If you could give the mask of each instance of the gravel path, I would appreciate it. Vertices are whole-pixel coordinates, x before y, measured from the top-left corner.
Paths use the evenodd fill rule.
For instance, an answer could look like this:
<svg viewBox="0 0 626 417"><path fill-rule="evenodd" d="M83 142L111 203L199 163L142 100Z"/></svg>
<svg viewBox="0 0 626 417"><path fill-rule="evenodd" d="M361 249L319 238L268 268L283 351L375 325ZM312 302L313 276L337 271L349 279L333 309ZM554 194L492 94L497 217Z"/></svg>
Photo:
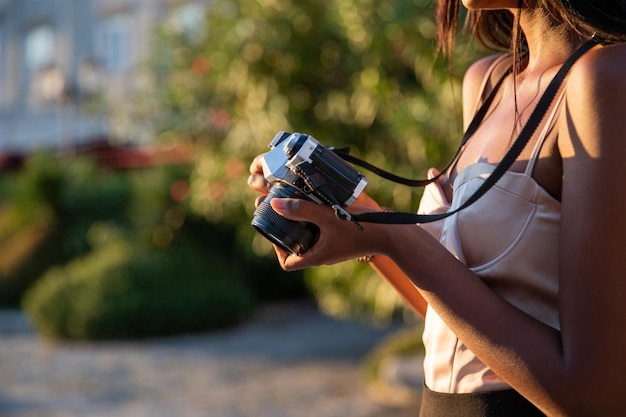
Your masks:
<svg viewBox="0 0 626 417"><path fill-rule="evenodd" d="M0 310L0 417L299 417L406 417L417 415L417 409L386 407L374 401L368 393L360 363L364 355L393 329L379 329L331 319L318 313L314 307L306 304L288 304L265 308L249 323L223 332L114 343L47 343L37 338L20 312Z"/></svg>

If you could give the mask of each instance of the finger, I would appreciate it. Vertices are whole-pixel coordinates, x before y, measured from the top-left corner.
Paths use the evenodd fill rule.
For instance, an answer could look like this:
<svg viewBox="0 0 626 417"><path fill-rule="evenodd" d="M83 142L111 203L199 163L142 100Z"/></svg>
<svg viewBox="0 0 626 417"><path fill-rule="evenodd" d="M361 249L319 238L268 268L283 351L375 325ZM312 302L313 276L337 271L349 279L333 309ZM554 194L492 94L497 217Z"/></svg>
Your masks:
<svg viewBox="0 0 626 417"><path fill-rule="evenodd" d="M262 173L263 169L262 168L262 162L261 164L262 159L265 154L260 154L255 157L252 162L249 169L251 174L258 174Z"/></svg>
<svg viewBox="0 0 626 417"><path fill-rule="evenodd" d="M263 196L258 196L255 200L255 208L259 206L265 199L266 196L262 195Z"/></svg>
<svg viewBox="0 0 626 417"><path fill-rule="evenodd" d="M290 254L280 247L276 245L273 245L278 259L279 264L283 270L288 271L293 271L301 269L305 267L302 263L302 259L299 255Z"/></svg>
<svg viewBox="0 0 626 417"><path fill-rule="evenodd" d="M284 258L279 260L282 269L289 272L300 270L305 268L308 266L303 265L302 258L296 255L289 255Z"/></svg>
<svg viewBox="0 0 626 417"><path fill-rule="evenodd" d="M251 174L248 178L247 182L249 187L258 192L263 194L267 194L269 190L270 185L261 174Z"/></svg>
<svg viewBox="0 0 626 417"><path fill-rule="evenodd" d="M273 198L270 202L273 209L280 215L288 219L296 221L309 221L313 218L319 219L324 207L315 203L295 198Z"/></svg>

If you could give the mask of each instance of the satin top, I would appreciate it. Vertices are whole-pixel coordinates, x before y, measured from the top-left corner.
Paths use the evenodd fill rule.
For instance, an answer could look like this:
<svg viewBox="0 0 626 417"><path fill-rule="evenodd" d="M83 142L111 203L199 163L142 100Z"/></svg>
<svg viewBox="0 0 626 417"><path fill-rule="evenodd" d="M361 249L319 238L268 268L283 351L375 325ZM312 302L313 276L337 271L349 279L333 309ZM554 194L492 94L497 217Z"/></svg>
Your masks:
<svg viewBox="0 0 626 417"><path fill-rule="evenodd" d="M558 257L560 218L560 202L555 199L531 177L542 145L554 123L555 116L563 96L562 92L544 126L525 171L521 173L509 171L484 195L471 206L441 221L421 225L455 256L481 278L497 294L527 314L554 328L559 330L558 298ZM495 373L480 361L446 325L430 306L426 315L423 339L426 350L424 365L426 386L434 391L448 393L462 393L491 391L510 388ZM450 205L438 183L431 183L425 188L418 212L425 214L446 212L462 205L496 167L483 161L466 167L456 177L453 184L453 199Z"/></svg>

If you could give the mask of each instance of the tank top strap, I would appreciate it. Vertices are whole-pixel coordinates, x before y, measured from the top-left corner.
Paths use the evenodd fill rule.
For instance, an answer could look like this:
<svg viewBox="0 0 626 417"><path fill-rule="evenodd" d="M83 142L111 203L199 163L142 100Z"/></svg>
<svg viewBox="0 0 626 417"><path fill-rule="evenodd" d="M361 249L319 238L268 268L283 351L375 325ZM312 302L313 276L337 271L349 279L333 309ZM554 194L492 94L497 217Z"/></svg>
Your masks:
<svg viewBox="0 0 626 417"><path fill-rule="evenodd" d="M485 99L489 92L488 87L489 82L492 78L492 76L499 65L507 59L511 59L511 54L505 53L495 58L494 60L487 69L481 83L475 105L474 104L473 114L475 114L482 103Z"/></svg>
<svg viewBox="0 0 626 417"><path fill-rule="evenodd" d="M561 104L565 95L566 88L564 86L556 99L552 109L549 114L544 126L536 143L525 170L525 175L532 176L533 171L541 149L544 142L554 125L556 120L556 116L561 106Z"/></svg>

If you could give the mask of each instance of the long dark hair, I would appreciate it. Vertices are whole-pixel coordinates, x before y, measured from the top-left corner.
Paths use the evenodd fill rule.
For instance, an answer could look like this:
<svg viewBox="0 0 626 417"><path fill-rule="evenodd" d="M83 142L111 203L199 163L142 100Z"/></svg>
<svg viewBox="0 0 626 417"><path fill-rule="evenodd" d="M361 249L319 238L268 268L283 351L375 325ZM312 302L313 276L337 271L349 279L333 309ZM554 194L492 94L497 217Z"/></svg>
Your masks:
<svg viewBox="0 0 626 417"><path fill-rule="evenodd" d="M536 0L539 7L545 8L553 19L556 25L563 25L583 38L589 38L594 34L605 43L617 43L626 41L626 0ZM499 51L517 48L525 49L525 40L522 34L517 34L516 16L508 10L480 10L469 12L466 24L470 26L473 34L480 44L491 50ZM454 42L459 24L460 0L438 0L437 19L438 44L440 49L449 58L454 47Z"/></svg>

